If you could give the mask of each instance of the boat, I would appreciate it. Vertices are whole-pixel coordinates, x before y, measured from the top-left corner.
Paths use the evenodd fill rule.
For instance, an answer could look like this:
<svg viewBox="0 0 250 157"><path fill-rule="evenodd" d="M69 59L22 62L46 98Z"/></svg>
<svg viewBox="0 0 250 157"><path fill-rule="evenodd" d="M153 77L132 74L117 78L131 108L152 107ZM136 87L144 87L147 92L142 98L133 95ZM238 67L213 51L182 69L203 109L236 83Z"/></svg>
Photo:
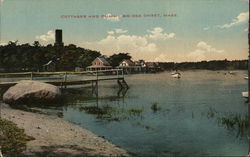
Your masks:
<svg viewBox="0 0 250 157"><path fill-rule="evenodd" d="M177 74L172 74L172 77L176 78L180 78L181 74L179 73L175 73Z"/></svg>
<svg viewBox="0 0 250 157"><path fill-rule="evenodd" d="M177 71L173 72L172 71L171 76L175 78L180 78L181 76L181 74Z"/></svg>
<svg viewBox="0 0 250 157"><path fill-rule="evenodd" d="M247 76L245 77L243 78L247 80L248 80L248 76Z"/></svg>
<svg viewBox="0 0 250 157"><path fill-rule="evenodd" d="M248 92L242 92L242 96L246 98L248 98L249 95Z"/></svg>

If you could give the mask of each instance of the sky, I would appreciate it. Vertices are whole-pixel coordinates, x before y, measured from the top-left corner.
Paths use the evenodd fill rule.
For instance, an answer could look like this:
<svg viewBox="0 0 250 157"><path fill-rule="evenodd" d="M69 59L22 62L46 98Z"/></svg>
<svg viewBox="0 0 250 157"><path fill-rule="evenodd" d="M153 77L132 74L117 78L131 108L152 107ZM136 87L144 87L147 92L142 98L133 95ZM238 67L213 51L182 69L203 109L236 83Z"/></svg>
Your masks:
<svg viewBox="0 0 250 157"><path fill-rule="evenodd" d="M18 40L18 44L31 43L38 41L43 45L54 44L54 35L55 29L63 29L63 41L65 45L72 44L85 48L99 51L104 55L110 55L121 52L130 54L133 60L143 59L147 61L166 62L176 62L229 59L230 60L247 59L248 55L248 38L249 0L69 0L0 0L0 45L6 44L10 41Z"/></svg>

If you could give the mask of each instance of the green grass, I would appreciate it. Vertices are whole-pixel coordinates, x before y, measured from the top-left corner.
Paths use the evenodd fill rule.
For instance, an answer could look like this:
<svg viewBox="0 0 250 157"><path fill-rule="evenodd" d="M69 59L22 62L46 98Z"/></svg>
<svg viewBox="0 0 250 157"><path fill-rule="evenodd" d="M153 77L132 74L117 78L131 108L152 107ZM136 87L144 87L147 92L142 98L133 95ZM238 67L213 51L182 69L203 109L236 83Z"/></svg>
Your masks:
<svg viewBox="0 0 250 157"><path fill-rule="evenodd" d="M17 127L17 125L12 122L2 119L0 119L0 142L1 150L3 154L4 157L10 157L21 156L22 152L26 149L26 143L35 138L26 135L24 132L24 130Z"/></svg>

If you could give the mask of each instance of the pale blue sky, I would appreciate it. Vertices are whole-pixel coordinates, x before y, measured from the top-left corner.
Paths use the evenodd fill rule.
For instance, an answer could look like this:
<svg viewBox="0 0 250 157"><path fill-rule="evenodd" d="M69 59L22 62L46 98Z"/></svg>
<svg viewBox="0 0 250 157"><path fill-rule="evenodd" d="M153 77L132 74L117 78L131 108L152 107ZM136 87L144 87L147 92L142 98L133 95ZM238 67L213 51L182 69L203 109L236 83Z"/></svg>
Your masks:
<svg viewBox="0 0 250 157"><path fill-rule="evenodd" d="M44 45L55 42L52 37L54 30L58 28L63 29L63 41L67 44L72 43L82 47L98 50L102 53L108 55L119 52L129 52L135 60L140 58L155 61L193 61L217 59L246 59L248 46L247 41L247 24L249 4L247 0L104 0L20 0L1 0L1 29L1 43L4 44L11 40L19 40L20 43L31 43L37 39ZM95 18L61 18L60 15L105 15L110 14L114 15L133 14L149 14L151 13L166 14L171 13L176 14L176 17L163 17L123 18L109 20L101 18L93 19ZM116 34L116 29L119 29Z"/></svg>

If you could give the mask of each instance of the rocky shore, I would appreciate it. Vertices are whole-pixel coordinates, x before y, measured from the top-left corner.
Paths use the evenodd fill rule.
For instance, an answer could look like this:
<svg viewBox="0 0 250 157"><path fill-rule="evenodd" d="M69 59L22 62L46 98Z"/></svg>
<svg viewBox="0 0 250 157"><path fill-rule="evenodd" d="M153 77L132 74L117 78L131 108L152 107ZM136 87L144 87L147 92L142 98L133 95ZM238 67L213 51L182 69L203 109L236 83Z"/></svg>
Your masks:
<svg viewBox="0 0 250 157"><path fill-rule="evenodd" d="M7 104L2 104L1 113L1 117L16 123L19 127L24 129L26 134L35 138L35 140L29 141L27 144L27 148L23 155L30 156L92 156L129 156L129 154L124 150L112 144L106 140L98 136L87 130L76 125L70 123L62 119L55 117L41 114L28 112L20 110L12 109Z"/></svg>

